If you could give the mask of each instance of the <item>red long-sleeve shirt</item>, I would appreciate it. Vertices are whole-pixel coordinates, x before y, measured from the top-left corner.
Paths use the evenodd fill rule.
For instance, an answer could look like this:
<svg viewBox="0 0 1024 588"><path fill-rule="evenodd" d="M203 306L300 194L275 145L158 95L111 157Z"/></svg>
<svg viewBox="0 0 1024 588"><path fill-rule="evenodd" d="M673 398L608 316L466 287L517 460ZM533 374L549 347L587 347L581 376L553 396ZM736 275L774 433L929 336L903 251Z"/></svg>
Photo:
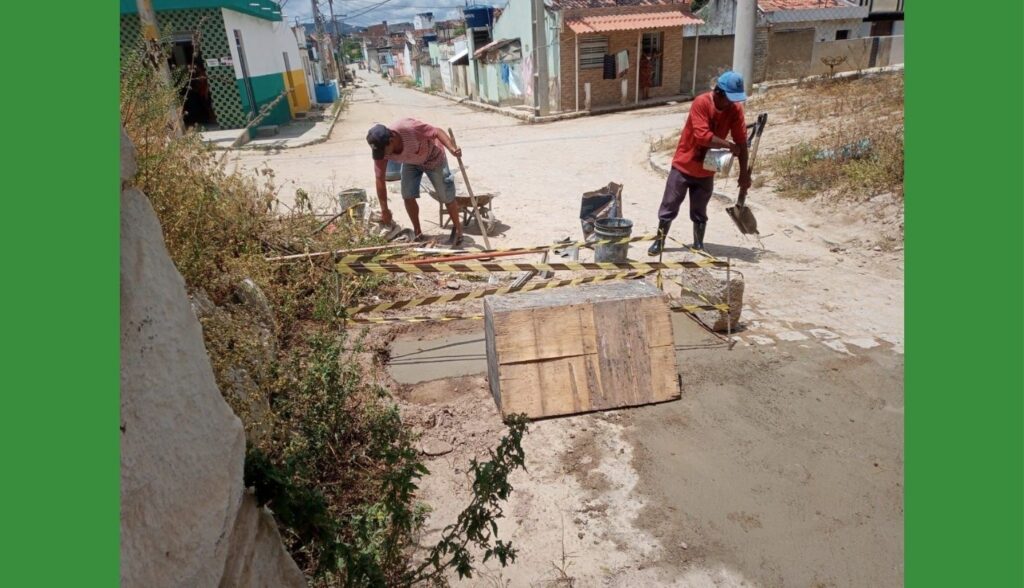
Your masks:
<svg viewBox="0 0 1024 588"><path fill-rule="evenodd" d="M731 132L733 142L746 145L746 127L742 103L732 103L724 110L720 111L715 108L712 92L706 92L695 99L692 104L672 161L673 167L688 175L696 177L711 177L714 173L703 168L703 159L714 135L723 139Z"/></svg>

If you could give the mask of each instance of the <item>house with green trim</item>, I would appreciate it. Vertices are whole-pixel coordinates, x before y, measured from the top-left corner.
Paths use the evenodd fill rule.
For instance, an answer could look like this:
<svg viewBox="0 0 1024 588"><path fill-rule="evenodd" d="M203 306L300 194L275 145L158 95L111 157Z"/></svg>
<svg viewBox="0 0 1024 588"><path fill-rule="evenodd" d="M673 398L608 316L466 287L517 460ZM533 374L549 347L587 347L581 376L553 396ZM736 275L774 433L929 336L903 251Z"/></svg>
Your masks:
<svg viewBox="0 0 1024 588"><path fill-rule="evenodd" d="M206 128L244 128L267 105L277 101L260 125L282 124L309 110L311 103L302 57L294 32L284 20L280 6L271 0L152 0L161 37L171 48L170 61L172 68L193 67L193 74L185 95L185 123ZM122 59L131 52L143 50L144 44L135 0L120 0L120 47Z"/></svg>

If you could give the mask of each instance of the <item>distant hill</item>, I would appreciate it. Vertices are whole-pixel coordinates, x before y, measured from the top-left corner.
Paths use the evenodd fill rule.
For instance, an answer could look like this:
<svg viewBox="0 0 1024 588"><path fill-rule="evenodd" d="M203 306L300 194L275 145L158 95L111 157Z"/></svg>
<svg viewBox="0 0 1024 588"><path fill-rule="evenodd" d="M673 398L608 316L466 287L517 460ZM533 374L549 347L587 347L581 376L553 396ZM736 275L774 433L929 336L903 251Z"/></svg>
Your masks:
<svg viewBox="0 0 1024 588"><path fill-rule="evenodd" d="M366 27L350 25L339 20L339 28L343 35L348 35L362 33L366 31ZM307 36L315 31L315 25L312 23L300 23L303 27ZM327 32L334 33L334 24L325 21L325 27Z"/></svg>

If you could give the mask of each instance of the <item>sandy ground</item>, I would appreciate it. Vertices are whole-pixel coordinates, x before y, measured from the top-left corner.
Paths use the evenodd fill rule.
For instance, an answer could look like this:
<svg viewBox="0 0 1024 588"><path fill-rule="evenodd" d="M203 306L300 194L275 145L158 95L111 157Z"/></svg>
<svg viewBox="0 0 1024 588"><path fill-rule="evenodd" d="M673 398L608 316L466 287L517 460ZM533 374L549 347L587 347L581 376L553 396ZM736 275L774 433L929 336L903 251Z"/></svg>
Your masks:
<svg viewBox="0 0 1024 588"><path fill-rule="evenodd" d="M763 235L760 243L742 237L723 212L735 191L735 180L719 181L716 189L729 196L713 199L706 242L713 255L731 258L745 277L746 297L736 348L728 352L696 327L681 328L688 340L676 348L685 391L681 401L648 407L534 422L525 441L528 471L514 474L515 490L500 531L521 550L516 564L501 571L489 565L468 586L900 586L903 578L903 293L902 204L884 195L843 209L778 198L767 184L748 196ZM683 104L533 126L387 83L361 70L362 83L327 143L275 153L240 152L233 160L247 169L269 165L288 205L297 187L321 196L320 207L333 208L327 194L358 186L372 194L373 174L364 132L373 124L411 115L456 132L476 192L498 192L495 209L503 231L491 240L494 248L541 244L566 237L579 238L579 195L613 181L624 185L624 215L635 222L634 234L652 232L665 180L651 165L649 142L680 130L688 106ZM503 430L472 342L483 337L478 321L375 328L375 338L397 364L378 378L398 393L407 422L421 432L431 474L423 481L421 498L435 507L424 544L457 515L469 489L468 459L484 458ZM760 146L764 154L816 133L815 126L795 121L768 127ZM422 350L453 344L454 361L431 372ZM438 236L436 202L420 199L424 231ZM671 235L689 243L690 224L681 216ZM405 223L403 208L392 195L396 219ZM481 286L463 280L453 285L464 290ZM646 258L640 246L632 248L633 259ZM466 233L478 245L482 243L472 227Z"/></svg>

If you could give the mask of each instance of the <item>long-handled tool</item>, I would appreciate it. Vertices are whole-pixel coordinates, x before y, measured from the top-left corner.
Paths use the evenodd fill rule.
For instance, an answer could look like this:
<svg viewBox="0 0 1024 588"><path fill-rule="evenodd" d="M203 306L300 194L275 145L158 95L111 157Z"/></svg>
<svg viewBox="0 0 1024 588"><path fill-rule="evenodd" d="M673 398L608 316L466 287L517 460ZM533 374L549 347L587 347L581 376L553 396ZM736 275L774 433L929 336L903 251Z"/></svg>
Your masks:
<svg viewBox="0 0 1024 588"><path fill-rule="evenodd" d="M478 225L480 227L486 249L492 249L489 242L487 226L483 223L476 198L472 190L461 156L460 155L457 159L465 184L473 205L475 218ZM449 127L448 133L454 147L457 149L457 145L455 139L453 131Z"/></svg>
<svg viewBox="0 0 1024 588"><path fill-rule="evenodd" d="M768 116L767 113L762 113L757 118L753 141L752 140L751 152L748 163L748 170L751 174L753 171L759 144L763 131L766 125Z"/></svg>
<svg viewBox="0 0 1024 588"><path fill-rule="evenodd" d="M741 189L735 205L731 207L727 207L726 212L743 235L751 234L758 235L757 222L752 212L745 204L747 189ZM758 117L753 130L751 152L748 162L748 174L752 173L753 166L762 133L767 121L767 113L762 113Z"/></svg>

